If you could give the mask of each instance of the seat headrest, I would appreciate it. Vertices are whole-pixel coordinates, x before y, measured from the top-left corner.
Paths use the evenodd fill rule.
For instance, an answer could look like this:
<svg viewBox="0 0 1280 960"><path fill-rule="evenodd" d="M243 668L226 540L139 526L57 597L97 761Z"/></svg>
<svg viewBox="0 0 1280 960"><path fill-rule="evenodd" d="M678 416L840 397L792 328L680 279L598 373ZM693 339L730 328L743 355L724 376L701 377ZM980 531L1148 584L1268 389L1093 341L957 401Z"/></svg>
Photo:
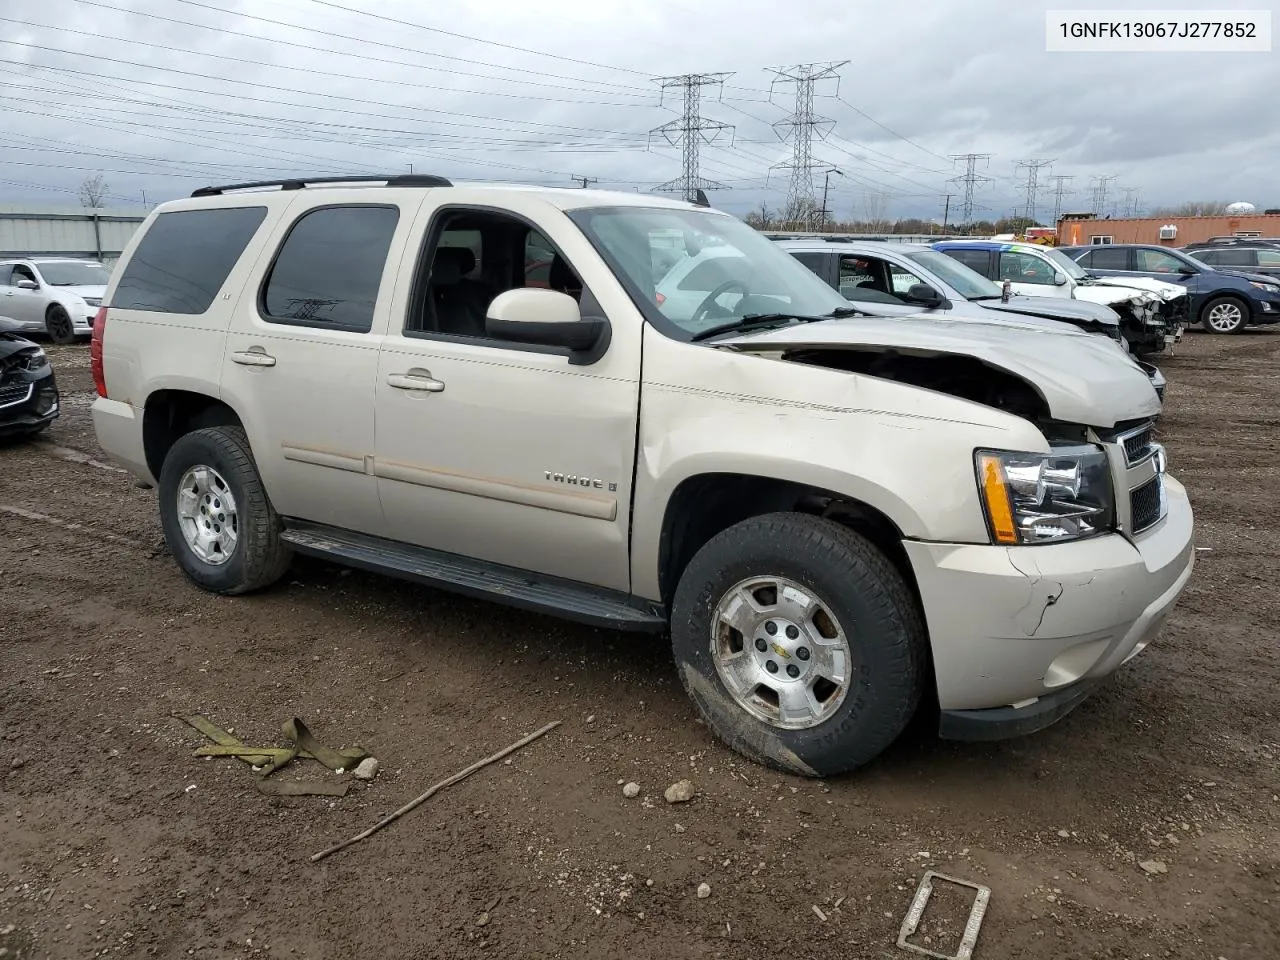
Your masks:
<svg viewBox="0 0 1280 960"><path fill-rule="evenodd" d="M431 281L433 285L451 285L456 283L465 275L471 272L475 266L475 255L470 249L454 247L438 247L432 264Z"/></svg>

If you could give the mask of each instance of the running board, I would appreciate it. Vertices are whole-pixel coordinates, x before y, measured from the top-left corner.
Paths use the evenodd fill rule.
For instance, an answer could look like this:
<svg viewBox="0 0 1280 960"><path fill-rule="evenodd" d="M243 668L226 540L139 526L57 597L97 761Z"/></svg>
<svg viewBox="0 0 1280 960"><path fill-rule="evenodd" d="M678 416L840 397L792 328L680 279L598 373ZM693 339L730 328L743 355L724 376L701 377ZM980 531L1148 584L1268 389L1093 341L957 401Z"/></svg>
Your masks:
<svg viewBox="0 0 1280 960"><path fill-rule="evenodd" d="M666 619L660 606L622 593L555 578L540 577L523 570L358 533L288 519L280 538L300 553L498 603L615 630L662 633L666 628Z"/></svg>

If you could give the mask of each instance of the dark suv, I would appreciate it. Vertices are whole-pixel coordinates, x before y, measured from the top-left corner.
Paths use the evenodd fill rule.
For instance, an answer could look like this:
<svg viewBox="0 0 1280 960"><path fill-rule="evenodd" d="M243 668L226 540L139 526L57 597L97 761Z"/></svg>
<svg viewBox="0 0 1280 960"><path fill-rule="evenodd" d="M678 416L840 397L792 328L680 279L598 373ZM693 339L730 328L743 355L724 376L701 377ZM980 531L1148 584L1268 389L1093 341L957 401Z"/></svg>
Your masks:
<svg viewBox="0 0 1280 960"><path fill-rule="evenodd" d="M1248 325L1274 324L1280 322L1280 279L1262 274L1212 266L1181 250L1152 245L1134 244L1102 244L1059 248L1092 274L1099 276L1145 276L1186 285L1190 301L1190 322L1202 324L1210 332L1226 334L1238 332Z"/></svg>
<svg viewBox="0 0 1280 960"><path fill-rule="evenodd" d="M1183 248L1183 252L1201 262L1225 271L1245 271L1271 277L1280 277L1280 244L1253 243L1248 245L1242 244L1194 244Z"/></svg>

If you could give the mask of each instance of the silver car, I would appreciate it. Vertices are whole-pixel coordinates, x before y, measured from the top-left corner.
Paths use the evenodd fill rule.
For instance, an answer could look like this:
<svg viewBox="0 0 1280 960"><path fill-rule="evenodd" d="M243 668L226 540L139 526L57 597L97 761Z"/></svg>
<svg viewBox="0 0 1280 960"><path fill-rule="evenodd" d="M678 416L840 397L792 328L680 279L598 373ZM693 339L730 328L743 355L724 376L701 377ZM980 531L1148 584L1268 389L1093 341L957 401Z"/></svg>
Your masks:
<svg viewBox="0 0 1280 960"><path fill-rule="evenodd" d="M110 271L97 261L63 258L31 258L0 261L0 314L17 322L19 331L48 335L55 343L69 343L91 334L94 317L100 306L110 275Z"/></svg>

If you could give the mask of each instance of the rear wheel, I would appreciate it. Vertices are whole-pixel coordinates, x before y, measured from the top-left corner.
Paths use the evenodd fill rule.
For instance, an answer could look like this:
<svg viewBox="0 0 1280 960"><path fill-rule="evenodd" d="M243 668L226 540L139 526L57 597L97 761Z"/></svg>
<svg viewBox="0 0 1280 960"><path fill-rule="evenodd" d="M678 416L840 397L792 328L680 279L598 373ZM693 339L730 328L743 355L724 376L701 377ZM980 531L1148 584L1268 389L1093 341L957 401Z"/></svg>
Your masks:
<svg viewBox="0 0 1280 960"><path fill-rule="evenodd" d="M1233 297L1217 297L1205 304L1201 314L1202 323L1209 332L1220 334L1235 334L1246 326L1248 318L1248 308L1244 303Z"/></svg>
<svg viewBox="0 0 1280 960"><path fill-rule="evenodd" d="M239 594L266 587L284 575L293 554L279 536L281 523L271 504L254 463L246 435L240 427L220 426L193 431L180 438L166 456L159 480L158 495L162 525L168 548L189 578L208 591L225 594Z"/></svg>
<svg viewBox="0 0 1280 960"><path fill-rule="evenodd" d="M749 519L718 534L696 554L682 576L672 605L672 649L686 689L713 731L732 748L754 760L785 771L808 776L828 776L855 768L877 757L904 729L915 711L922 692L926 636L916 604L901 575L876 547L859 535L831 521L802 514L780 513Z"/></svg>
<svg viewBox="0 0 1280 960"><path fill-rule="evenodd" d="M73 343L76 337L72 320L65 308L57 304L49 307L46 316L46 332L55 343L63 345Z"/></svg>

